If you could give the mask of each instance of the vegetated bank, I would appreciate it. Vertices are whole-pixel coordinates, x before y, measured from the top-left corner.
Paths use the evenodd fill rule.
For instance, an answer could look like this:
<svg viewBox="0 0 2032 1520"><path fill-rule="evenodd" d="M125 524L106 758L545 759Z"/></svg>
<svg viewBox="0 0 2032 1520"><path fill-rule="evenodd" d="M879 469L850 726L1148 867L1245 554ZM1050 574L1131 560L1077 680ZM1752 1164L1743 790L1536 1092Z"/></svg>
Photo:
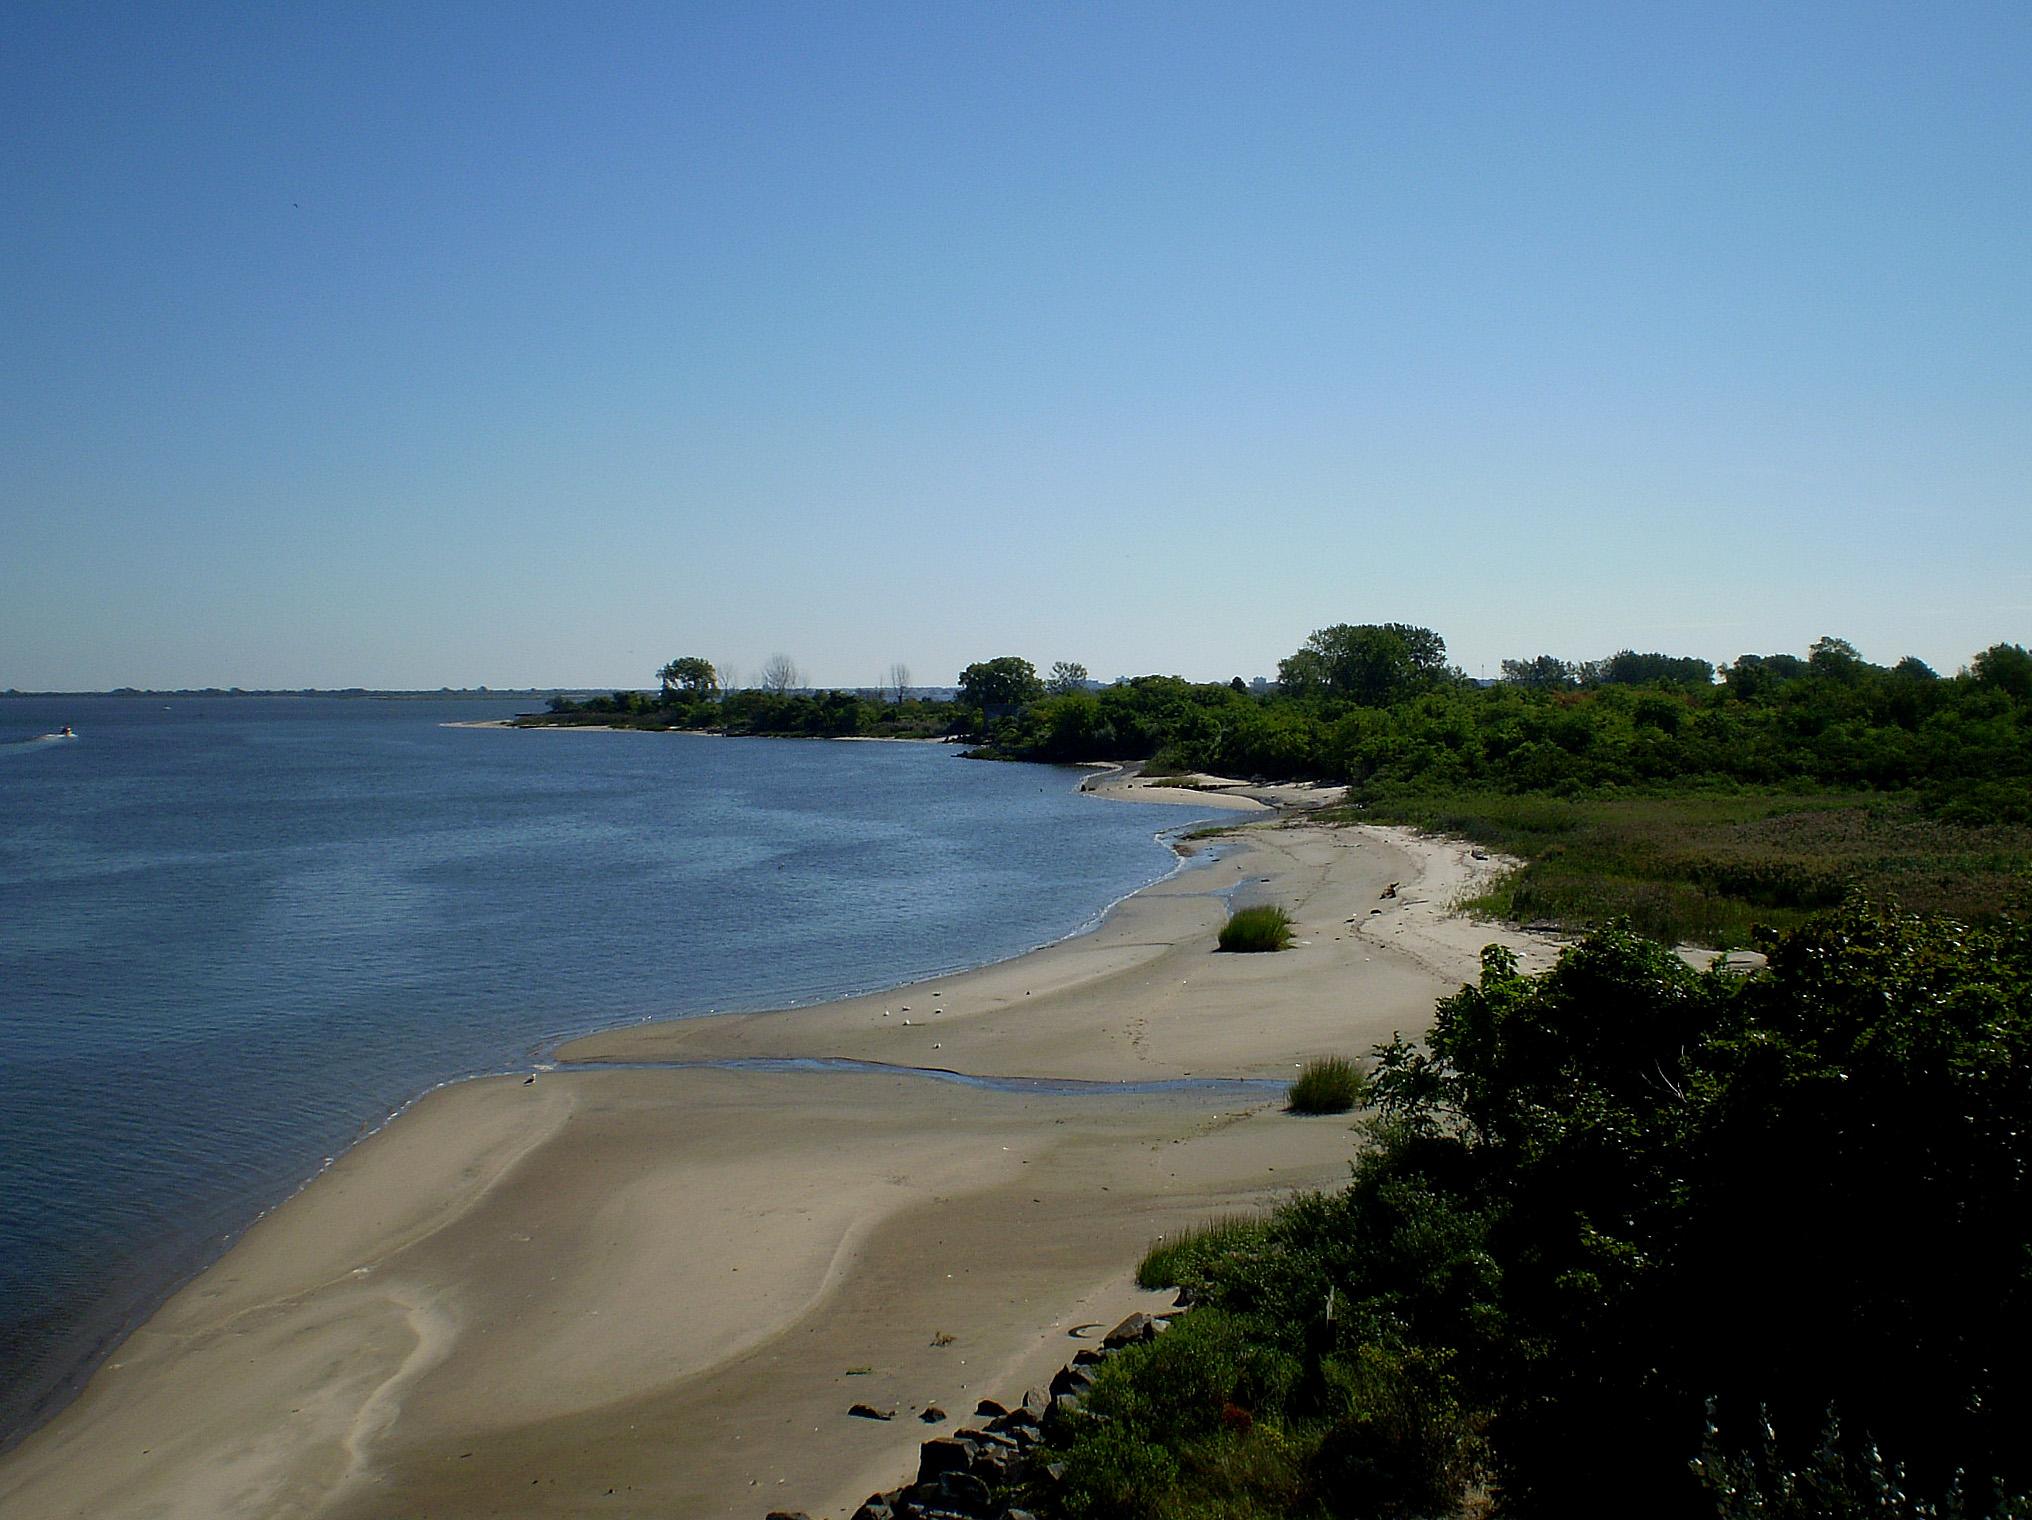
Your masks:
<svg viewBox="0 0 2032 1520"><path fill-rule="evenodd" d="M1181 1284L1198 1306L1167 1335L1100 1368L1086 1405L1045 1430L1058 1473L1032 1496L1047 1514L1115 1518L1451 1515L1474 1493L1518 1517L1634 1513L1672 1517L2032 1514L2031 1387L2021 1365L2032 1313L2032 928L2010 917L1987 929L1897 914L1857 898L1765 942L1770 969L1750 978L1694 973L1660 946L1620 927L1598 931L1537 978L1491 947L1479 983L1442 1002L1425 1048L1400 1040L1379 1053L1369 1142L1346 1191L1299 1198L1262 1222L1229 1221L1152 1254L1145 1285Z"/></svg>
<svg viewBox="0 0 2032 1520"><path fill-rule="evenodd" d="M1439 635L1402 624L1324 628L1281 665L1272 691L1155 677L1035 700L989 725L988 750L1021 759L1148 758L1153 768L1347 783L1355 818L1447 830L1522 857L1526 868L1481 904L1499 914L1578 928L1620 914L1653 936L1724 946L1747 944L1754 924L1791 925L1858 885L1912 909L1986 917L2004 908L2032 872L2032 653L2003 643L1976 654L1965 671L1943 678L1913 658L1878 667L1840 639L1820 639L1806 655L1743 655L1719 674L1705 661L1629 652L1577 665L1546 656L1505 663L1505 680L1481 686L1447 664Z"/></svg>

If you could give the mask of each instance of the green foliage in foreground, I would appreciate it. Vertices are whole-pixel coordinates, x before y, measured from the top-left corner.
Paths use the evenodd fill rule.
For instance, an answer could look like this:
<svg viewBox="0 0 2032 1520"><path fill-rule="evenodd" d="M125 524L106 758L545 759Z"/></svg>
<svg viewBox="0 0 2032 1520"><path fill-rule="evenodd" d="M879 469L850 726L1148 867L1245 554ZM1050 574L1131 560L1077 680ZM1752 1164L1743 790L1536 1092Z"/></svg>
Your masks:
<svg viewBox="0 0 2032 1520"><path fill-rule="evenodd" d="M1306 1114L1346 1113L1365 1100L1368 1088L1367 1075L1358 1064L1343 1057L1325 1057L1308 1062L1288 1089L1288 1104L1294 1112Z"/></svg>
<svg viewBox="0 0 2032 1520"><path fill-rule="evenodd" d="M1282 950L1288 946L1293 936L1290 917L1284 908L1273 905L1260 905L1241 909L1232 914L1218 933L1218 949L1231 952L1264 952Z"/></svg>
<svg viewBox="0 0 2032 1520"><path fill-rule="evenodd" d="M1694 973L1661 947L1619 926L1593 935L1536 978L1492 946L1477 984L1440 1003L1426 1049L1399 1040L1380 1051L1372 1141L1344 1192L1297 1198L1255 1227L1229 1222L1166 1245L1145 1264L1145 1281L1172 1275L1202 1304L1158 1341L1110 1362L1085 1412L1053 1422L1052 1449L1071 1465L1059 1513L1142 1517L1447 1515L1478 1485L1513 1516L2000 1515L2032 1480L2032 1393L2021 1352L2032 1340L2032 927L2011 919L1985 929L1897 915L1856 899L1765 942L1770 970L1748 978Z"/></svg>
<svg viewBox="0 0 2032 1520"><path fill-rule="evenodd" d="M1467 907L1496 917L1582 929L1620 916L1654 939L1730 948L1749 945L1758 926L1790 928L1857 889L1912 911L1984 920L2026 900L2027 883L2032 881L2032 825L1957 823L1926 813L1914 797L1861 794L1620 796L1579 799L1469 791L1442 797L1406 796L1342 815L1460 835L1522 859L1525 865Z"/></svg>

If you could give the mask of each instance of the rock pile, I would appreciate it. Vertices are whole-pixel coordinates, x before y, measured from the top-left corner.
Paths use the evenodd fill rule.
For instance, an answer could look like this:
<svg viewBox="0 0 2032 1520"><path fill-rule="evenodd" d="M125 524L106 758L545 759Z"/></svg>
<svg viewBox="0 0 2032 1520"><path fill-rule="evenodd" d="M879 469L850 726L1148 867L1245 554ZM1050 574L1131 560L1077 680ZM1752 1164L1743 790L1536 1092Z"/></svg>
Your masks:
<svg viewBox="0 0 2032 1520"><path fill-rule="evenodd" d="M1103 1338L1100 1350L1082 1349L1052 1379L1047 1390L1030 1389L1014 1408L984 1398L973 1413L980 1424L922 1443L916 1479L903 1487L871 1496L854 1514L853 1520L1035 1520L1030 1511L1009 1506L1002 1496L1014 1486L1056 1483L1064 1470L1035 1456L1046 1417L1055 1409L1077 1409L1093 1383L1093 1369L1109 1355L1129 1345L1152 1339L1169 1324L1169 1316L1157 1318L1139 1312L1129 1316ZM809 1520L802 1512L772 1511L765 1520Z"/></svg>

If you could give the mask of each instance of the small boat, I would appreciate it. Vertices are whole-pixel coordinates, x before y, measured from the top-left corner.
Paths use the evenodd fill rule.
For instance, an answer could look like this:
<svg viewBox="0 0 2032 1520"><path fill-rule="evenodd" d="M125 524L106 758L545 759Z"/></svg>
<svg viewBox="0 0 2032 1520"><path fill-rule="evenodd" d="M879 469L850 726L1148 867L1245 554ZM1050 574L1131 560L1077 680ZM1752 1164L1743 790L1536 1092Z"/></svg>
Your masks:
<svg viewBox="0 0 2032 1520"><path fill-rule="evenodd" d="M50 737L61 739L74 739L78 737L70 725L64 725L59 732Z"/></svg>

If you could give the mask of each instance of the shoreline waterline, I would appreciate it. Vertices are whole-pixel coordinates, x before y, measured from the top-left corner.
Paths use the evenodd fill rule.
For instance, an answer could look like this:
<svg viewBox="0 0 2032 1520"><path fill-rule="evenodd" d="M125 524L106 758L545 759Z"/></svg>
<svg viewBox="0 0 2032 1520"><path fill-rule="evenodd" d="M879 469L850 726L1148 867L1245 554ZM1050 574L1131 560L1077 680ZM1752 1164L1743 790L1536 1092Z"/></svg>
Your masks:
<svg viewBox="0 0 2032 1520"><path fill-rule="evenodd" d="M1124 891L1181 867L1155 827L1212 811L1092 826L1111 811L1073 800L1078 774L1062 768L952 766L922 746L762 747L509 744L440 729L432 705L249 701L98 705L82 742L4 777L14 821L0 830L0 906L19 928L8 961L4 1231L8 1446L75 1396L91 1369L247 1230L440 1082L532 1064L559 1041L666 1012L796 1005L952 972L1082 931ZM591 927L643 952L579 961ZM694 828L695 797L718 798L729 804Z"/></svg>
<svg viewBox="0 0 2032 1520"><path fill-rule="evenodd" d="M1056 1348L1052 1327L1138 1298L1125 1273L1153 1232L1339 1176L1350 1148L1344 1126L1288 1118L1265 1101L1197 1103L1173 1094L994 1092L876 1071L602 1070L588 1059L827 1059L1074 1081L1181 1080L1217 1072L1266 1082L1305 1056L1422 1024L1445 980L1384 943L1365 918L1383 880L1413 875L1401 842L1371 830L1247 829L1201 883L1180 868L1115 905L1096 929L990 966L785 1013L724 1014L629 1026L565 1045L571 1080L483 1078L436 1090L322 1172L144 1325L79 1399L0 1463L0 1497L32 1507L90 1475L97 1513L133 1513L173 1492L237 1513L349 1514L394 1502L465 1514L530 1485L529 1463L549 1464L568 1489L609 1469L676 1513L735 1513L757 1505L747 1465L783 1468L763 1494L819 1511L837 1489L886 1486L923 1430L841 1429L843 1367L867 1363L900 1400L1000 1394ZM1313 938L1288 956L1239 958L1206 954L1227 895L1246 887L1293 897ZM807 1411L816 1427L782 1448L709 1419L710 1408ZM206 1475L222 1444L262 1444L251 1508ZM316 1394L305 1338L359 1373L348 1394ZM258 1340L257 1391L210 1386L250 1333ZM630 1290L643 1273L685 1286L698 1315ZM687 1410L701 1428L635 1441L626 1428ZM121 1453L159 1438L182 1455L151 1470ZM263 1415L316 1397L319 1420ZM1328 1006L1338 994L1374 1005L1351 1020ZM521 1386L531 1365L554 1368L541 1390ZM606 1240L598 1251L574 1237L573 1220ZM929 1342L960 1324L952 1358ZM512 1258L534 1248L540 1282Z"/></svg>

